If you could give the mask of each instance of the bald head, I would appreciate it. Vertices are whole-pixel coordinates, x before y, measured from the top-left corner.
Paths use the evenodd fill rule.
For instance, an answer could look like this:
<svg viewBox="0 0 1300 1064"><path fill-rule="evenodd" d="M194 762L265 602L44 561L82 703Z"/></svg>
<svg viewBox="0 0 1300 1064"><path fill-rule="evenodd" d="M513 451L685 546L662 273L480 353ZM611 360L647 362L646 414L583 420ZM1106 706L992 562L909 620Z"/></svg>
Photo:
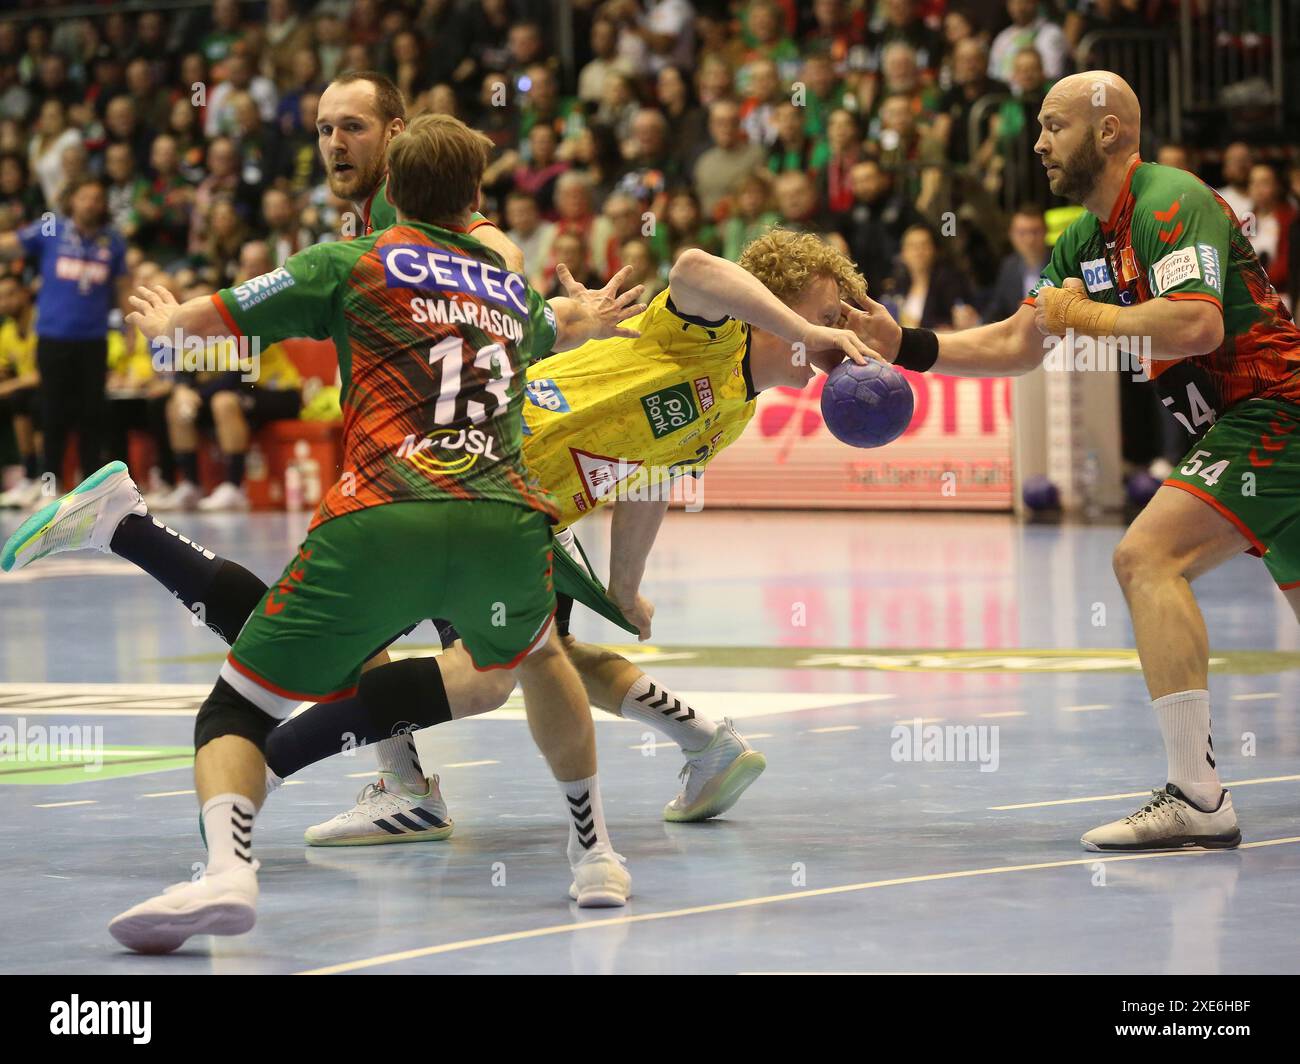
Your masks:
<svg viewBox="0 0 1300 1064"><path fill-rule="evenodd" d="M1034 148L1043 161L1053 193L1102 214L1108 213L1132 161L1137 157L1140 135L1141 113L1139 101L1130 86L1119 76L1110 71L1096 70L1075 74L1059 80L1045 96L1039 115L1041 132Z"/></svg>
<svg viewBox="0 0 1300 1064"><path fill-rule="evenodd" d="M1089 123L1098 134L1113 138L1100 145L1104 151L1118 152L1126 155L1137 150L1140 138L1141 110L1137 96L1125 80L1113 72L1102 70L1091 70L1067 76L1056 83L1045 97L1042 113L1064 113L1079 121Z"/></svg>

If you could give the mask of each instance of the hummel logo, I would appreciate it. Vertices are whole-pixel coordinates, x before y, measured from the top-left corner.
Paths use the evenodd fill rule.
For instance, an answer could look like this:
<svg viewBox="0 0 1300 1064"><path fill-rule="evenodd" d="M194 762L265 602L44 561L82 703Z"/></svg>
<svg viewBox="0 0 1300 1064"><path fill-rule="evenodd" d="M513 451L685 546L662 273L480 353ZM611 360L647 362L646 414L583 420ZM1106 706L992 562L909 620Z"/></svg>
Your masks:
<svg viewBox="0 0 1300 1064"><path fill-rule="evenodd" d="M569 796L568 800L570 804L575 826L580 842L584 849L589 849L598 841L594 828L594 818L591 807L589 791L584 791L582 795L575 797Z"/></svg>
<svg viewBox="0 0 1300 1064"><path fill-rule="evenodd" d="M650 701L658 692L655 684L651 682L649 691L635 700L660 711L664 715L678 722L696 719L692 709L688 705L684 711L679 699L673 698L671 707L666 708L669 698L667 691L656 701Z"/></svg>

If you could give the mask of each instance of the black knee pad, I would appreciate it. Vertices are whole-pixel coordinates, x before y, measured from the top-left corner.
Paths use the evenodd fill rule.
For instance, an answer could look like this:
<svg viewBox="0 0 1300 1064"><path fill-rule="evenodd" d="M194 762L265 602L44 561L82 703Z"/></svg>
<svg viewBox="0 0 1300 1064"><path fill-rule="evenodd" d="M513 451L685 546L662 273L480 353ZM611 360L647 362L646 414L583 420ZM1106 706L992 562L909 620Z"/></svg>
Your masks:
<svg viewBox="0 0 1300 1064"><path fill-rule="evenodd" d="M220 677L213 690L201 707L196 718L194 745L196 753L208 742L227 735L237 735L253 743L260 751L265 752L267 737L278 721L260 709Z"/></svg>
<svg viewBox="0 0 1300 1064"><path fill-rule="evenodd" d="M207 594L205 604L207 626L228 644L233 644L244 624L256 609L267 589L267 585L258 577L237 563L225 559Z"/></svg>
<svg viewBox="0 0 1300 1064"><path fill-rule="evenodd" d="M569 632L572 611L574 604L574 599L565 593L556 593L556 601L555 622L558 633L561 637L569 637Z"/></svg>
<svg viewBox="0 0 1300 1064"><path fill-rule="evenodd" d="M358 683L357 696L369 715L373 724L385 730L387 734L395 734L406 726L429 727L451 720L451 714L438 662L435 658L411 658L386 664L363 672Z"/></svg>

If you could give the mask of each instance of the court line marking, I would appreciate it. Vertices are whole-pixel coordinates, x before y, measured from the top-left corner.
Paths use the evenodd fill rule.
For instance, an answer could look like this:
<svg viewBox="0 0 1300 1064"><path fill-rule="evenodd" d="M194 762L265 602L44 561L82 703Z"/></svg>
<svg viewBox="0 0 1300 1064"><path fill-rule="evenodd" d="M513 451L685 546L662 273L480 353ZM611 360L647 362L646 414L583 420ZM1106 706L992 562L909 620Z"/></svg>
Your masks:
<svg viewBox="0 0 1300 1064"><path fill-rule="evenodd" d="M1231 696L1231 700L1236 701L1249 701L1267 699L1280 697L1280 693L1276 692L1266 692L1262 693L1240 694Z"/></svg>
<svg viewBox="0 0 1300 1064"><path fill-rule="evenodd" d="M1114 707L1110 704L1085 704L1072 706L1060 707L1062 712L1084 712L1109 709Z"/></svg>
<svg viewBox="0 0 1300 1064"><path fill-rule="evenodd" d="M1030 803L1025 803L987 807L989 810L1004 811L1086 803L1092 802L1148 797L1153 793L1149 790L1098 796L1091 796ZM1300 774L1250 779L1222 783L1223 788L1230 788L1248 785L1288 782L1300 780Z"/></svg>
<svg viewBox="0 0 1300 1064"><path fill-rule="evenodd" d="M97 800L75 800L62 802L37 804L33 807L46 809L57 808L90 804L97 804Z"/></svg>
<svg viewBox="0 0 1300 1064"><path fill-rule="evenodd" d="M860 726L856 725L842 725L840 726L831 726L809 729L810 733L815 734L824 734L859 730Z"/></svg>
<svg viewBox="0 0 1300 1064"><path fill-rule="evenodd" d="M1200 850L1182 850L1163 852L1112 855L1012 866L999 866L942 873L933 873L770 895L665 911L554 925L522 931L505 933L381 955L294 973L301 975L329 975L486 946L681 917L749 908L782 902L860 892L879 888L1020 872L1150 859L1196 856L1224 851ZM1240 850L1300 843L1300 835L1241 844Z"/></svg>
<svg viewBox="0 0 1300 1064"><path fill-rule="evenodd" d="M894 722L895 726L904 726L923 725L942 722L947 718L935 717L914 717L912 718L899 719Z"/></svg>
<svg viewBox="0 0 1300 1064"><path fill-rule="evenodd" d="M492 760L481 760L447 763L441 766L443 768L457 768L472 767L501 764L500 760Z"/></svg>
<svg viewBox="0 0 1300 1064"><path fill-rule="evenodd" d="M1027 715L1025 711L1001 711L999 712L993 712L978 714L979 717L985 719L1004 718L1021 717Z"/></svg>

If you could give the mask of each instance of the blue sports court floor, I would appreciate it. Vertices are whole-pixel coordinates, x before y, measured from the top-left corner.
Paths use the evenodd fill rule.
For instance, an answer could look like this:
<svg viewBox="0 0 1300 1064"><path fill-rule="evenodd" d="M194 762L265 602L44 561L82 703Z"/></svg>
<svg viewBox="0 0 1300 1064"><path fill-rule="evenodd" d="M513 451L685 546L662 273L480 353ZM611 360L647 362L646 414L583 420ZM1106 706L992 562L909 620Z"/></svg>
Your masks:
<svg viewBox="0 0 1300 1064"><path fill-rule="evenodd" d="M112 557L66 554L0 580L0 726L24 732L74 724L103 749L102 770L11 759L0 763L1 971L70 972L1279 972L1300 970L1300 672L1300 629L1258 561L1244 557L1197 583L1211 632L1215 739L1247 841L1239 851L1103 858L1078 847L1083 830L1131 811L1164 779L1164 760L1109 558L1120 527L1021 526L1004 516L726 514L671 514L649 568L646 590L657 606L655 640L628 653L714 718L729 714L770 760L767 772L725 819L701 825L665 825L659 810L676 792L679 756L634 725L597 715L603 787L613 842L629 859L636 893L626 912L578 911L567 902L563 818L556 790L528 737L520 707L421 733L426 766L437 766L457 829L451 841L347 850L304 847L302 829L349 806L374 764L369 750L314 766L270 799L254 833L262 890L258 928L239 939L196 938L170 958L129 956L106 933L110 916L184 877L202 856L188 766L193 714L215 676L223 646L145 576ZM173 522L202 543L273 578L296 544L306 517L189 517ZM904 759L926 749L927 726L976 725L979 744L936 761ZM614 628L585 616L574 627L582 638L622 641ZM607 527L594 517L583 535L590 554L603 556ZM426 625L401 646L412 651L437 641ZM0 515L1 540L20 520Z"/></svg>

